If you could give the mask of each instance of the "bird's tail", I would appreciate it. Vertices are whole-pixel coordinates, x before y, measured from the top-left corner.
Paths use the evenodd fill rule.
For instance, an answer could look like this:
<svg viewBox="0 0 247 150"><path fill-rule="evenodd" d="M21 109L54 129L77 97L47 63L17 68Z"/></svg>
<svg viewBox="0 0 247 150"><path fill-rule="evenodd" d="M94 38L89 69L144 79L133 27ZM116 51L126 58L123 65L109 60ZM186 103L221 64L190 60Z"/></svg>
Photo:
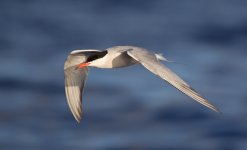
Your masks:
<svg viewBox="0 0 247 150"><path fill-rule="evenodd" d="M174 62L167 59L162 55L164 54L159 53L154 55L156 56L156 58L161 61L172 62Z"/></svg>

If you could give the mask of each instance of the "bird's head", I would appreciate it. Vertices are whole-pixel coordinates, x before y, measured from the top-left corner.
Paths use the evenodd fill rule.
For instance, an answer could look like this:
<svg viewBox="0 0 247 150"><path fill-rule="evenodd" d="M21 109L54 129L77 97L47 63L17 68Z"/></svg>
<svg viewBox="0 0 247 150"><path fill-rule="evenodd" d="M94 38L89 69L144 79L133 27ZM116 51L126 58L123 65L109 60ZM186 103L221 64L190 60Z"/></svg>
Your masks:
<svg viewBox="0 0 247 150"><path fill-rule="evenodd" d="M97 66L98 63L100 63L99 60L104 57L107 53L107 51L103 51L99 53L90 54L92 55L88 56L85 62L78 64L79 65L75 68L77 69L81 69L88 66Z"/></svg>

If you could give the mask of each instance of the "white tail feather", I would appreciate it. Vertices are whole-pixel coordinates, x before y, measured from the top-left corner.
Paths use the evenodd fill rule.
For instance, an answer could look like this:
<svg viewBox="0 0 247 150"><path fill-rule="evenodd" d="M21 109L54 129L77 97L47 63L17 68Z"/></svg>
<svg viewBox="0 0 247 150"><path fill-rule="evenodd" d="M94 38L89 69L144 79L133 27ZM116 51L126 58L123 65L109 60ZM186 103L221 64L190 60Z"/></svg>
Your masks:
<svg viewBox="0 0 247 150"><path fill-rule="evenodd" d="M167 60L160 52L159 54L155 54L155 55L158 60L167 61Z"/></svg>
<svg viewBox="0 0 247 150"><path fill-rule="evenodd" d="M155 54L156 58L161 61L172 62L174 62L167 59L162 55L164 54L158 53L160 54Z"/></svg>

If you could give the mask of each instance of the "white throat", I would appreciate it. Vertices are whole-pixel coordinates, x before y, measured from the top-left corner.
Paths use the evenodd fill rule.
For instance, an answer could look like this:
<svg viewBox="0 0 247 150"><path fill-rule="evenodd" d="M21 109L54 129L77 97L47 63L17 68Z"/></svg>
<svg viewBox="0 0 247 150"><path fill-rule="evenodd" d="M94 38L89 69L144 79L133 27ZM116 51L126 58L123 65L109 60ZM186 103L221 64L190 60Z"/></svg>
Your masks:
<svg viewBox="0 0 247 150"><path fill-rule="evenodd" d="M104 57L91 61L89 66L100 68L112 68L112 61L113 60L109 59L108 55L105 55Z"/></svg>

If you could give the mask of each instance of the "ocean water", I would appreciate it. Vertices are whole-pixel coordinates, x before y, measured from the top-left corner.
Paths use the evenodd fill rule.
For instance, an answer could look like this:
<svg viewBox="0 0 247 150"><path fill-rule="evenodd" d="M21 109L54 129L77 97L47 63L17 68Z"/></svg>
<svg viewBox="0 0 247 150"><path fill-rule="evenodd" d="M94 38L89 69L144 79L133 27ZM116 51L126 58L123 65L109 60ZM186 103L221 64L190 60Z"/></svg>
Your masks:
<svg viewBox="0 0 247 150"><path fill-rule="evenodd" d="M105 150L128 149L209 150L242 150L247 149L247 87L246 83L247 69L247 11L246 7L247 2L239 0L233 1L195 1L164 1L160 0L148 1L135 0L117 1L109 0L81 1L77 0L73 1L36 1L2 0L0 4L0 149L12 150L43 149L82 149L86 150L101 149ZM176 63L165 63L211 102L221 110L223 114L218 114L195 102L151 73L140 65L119 69L108 70L91 68L85 89L83 101L84 116L80 124L74 120L67 105L64 90L63 64L70 51L76 49L104 49L117 45L131 45L144 47L155 52L160 53Z"/></svg>

